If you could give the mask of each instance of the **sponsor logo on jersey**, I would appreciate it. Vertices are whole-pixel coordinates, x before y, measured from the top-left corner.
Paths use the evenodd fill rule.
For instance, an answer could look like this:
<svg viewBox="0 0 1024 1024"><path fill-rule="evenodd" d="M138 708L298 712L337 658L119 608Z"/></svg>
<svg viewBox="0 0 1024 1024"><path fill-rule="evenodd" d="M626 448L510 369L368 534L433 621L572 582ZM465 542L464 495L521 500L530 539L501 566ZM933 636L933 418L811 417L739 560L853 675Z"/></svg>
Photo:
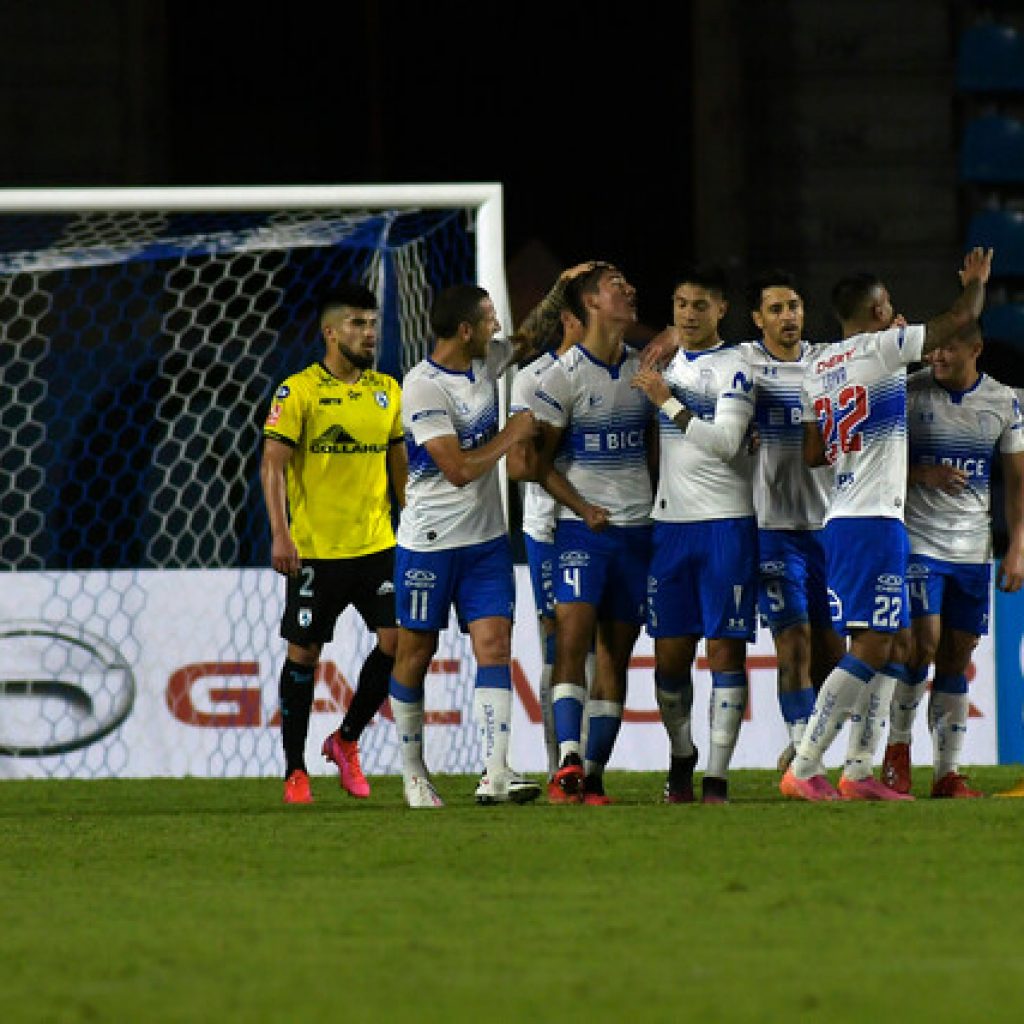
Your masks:
<svg viewBox="0 0 1024 1024"><path fill-rule="evenodd" d="M310 442L310 451L315 454L365 454L385 452L388 444L364 444L356 440L340 424L329 428Z"/></svg>

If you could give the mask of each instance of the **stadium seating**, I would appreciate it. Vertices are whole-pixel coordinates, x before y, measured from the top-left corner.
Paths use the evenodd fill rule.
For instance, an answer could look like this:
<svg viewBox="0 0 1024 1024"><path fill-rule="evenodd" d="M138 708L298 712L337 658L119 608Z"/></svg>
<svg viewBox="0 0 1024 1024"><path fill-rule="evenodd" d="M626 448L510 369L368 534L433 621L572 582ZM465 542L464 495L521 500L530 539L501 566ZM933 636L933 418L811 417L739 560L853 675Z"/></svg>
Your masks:
<svg viewBox="0 0 1024 1024"><path fill-rule="evenodd" d="M1005 343L1024 348L1024 303L1005 303L989 306L984 312L981 320L982 330L986 339Z"/></svg>
<svg viewBox="0 0 1024 1024"><path fill-rule="evenodd" d="M993 275L1015 277L1024 275L1024 211L1002 210L982 210L972 216L967 229L967 248L978 246L994 248Z"/></svg>
<svg viewBox="0 0 1024 1024"><path fill-rule="evenodd" d="M961 36L957 55L956 78L958 91L968 93L1024 92L1024 37L1012 26L984 23L971 26Z"/></svg>
<svg viewBox="0 0 1024 1024"><path fill-rule="evenodd" d="M965 182L998 184L1024 182L1024 123L1009 117L1000 115L989 115L976 118L968 122L964 131L960 163L960 178Z"/></svg>

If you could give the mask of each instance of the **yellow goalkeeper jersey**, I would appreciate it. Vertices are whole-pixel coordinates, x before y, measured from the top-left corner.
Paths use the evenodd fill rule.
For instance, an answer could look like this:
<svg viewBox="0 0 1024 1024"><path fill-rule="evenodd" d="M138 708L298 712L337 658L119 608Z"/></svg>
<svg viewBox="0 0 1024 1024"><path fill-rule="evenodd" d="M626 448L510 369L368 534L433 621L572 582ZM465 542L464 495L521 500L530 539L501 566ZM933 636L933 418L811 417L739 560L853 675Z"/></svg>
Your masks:
<svg viewBox="0 0 1024 1024"><path fill-rule="evenodd" d="M264 427L264 436L291 445L295 449L287 470L287 488L291 536L301 557L315 559L351 558L376 552L395 545L388 491L387 452L391 444L403 442L399 383L389 375L366 369L356 383L350 385L333 376L322 363L317 363L286 379L276 392Z"/></svg>

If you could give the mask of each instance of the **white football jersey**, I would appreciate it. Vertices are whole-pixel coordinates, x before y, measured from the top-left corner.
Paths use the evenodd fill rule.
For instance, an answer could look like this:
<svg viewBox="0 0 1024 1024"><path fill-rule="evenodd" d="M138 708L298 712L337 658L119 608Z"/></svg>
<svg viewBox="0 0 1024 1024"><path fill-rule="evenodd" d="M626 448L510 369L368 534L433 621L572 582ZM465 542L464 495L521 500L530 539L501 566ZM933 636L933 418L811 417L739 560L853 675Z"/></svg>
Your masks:
<svg viewBox="0 0 1024 1024"><path fill-rule="evenodd" d="M585 500L608 510L612 525L631 526L649 523L652 493L648 464L646 431L654 412L643 393L630 385L639 367L639 353L626 345L618 365L606 365L579 344L558 358L540 377L532 405L536 417L565 431L554 463ZM561 506L557 512L560 519L578 519L570 509Z"/></svg>
<svg viewBox="0 0 1024 1024"><path fill-rule="evenodd" d="M876 517L903 519L906 496L907 454L906 367L921 358L925 329L921 324L856 335L823 347L808 364L804 381L804 417L809 421L817 420L825 441L826 456L835 473L825 519Z"/></svg>
<svg viewBox="0 0 1024 1024"><path fill-rule="evenodd" d="M822 527L832 480L832 467L807 467L803 460L802 387L805 370L824 345L801 342L800 359L789 361L779 360L769 352L762 341L744 342L737 347L749 366L754 385L754 415L759 441L754 463L753 496L759 528L776 530L804 530Z"/></svg>
<svg viewBox="0 0 1024 1024"><path fill-rule="evenodd" d="M978 563L991 558L990 514L990 488L992 461L999 454L1024 452L1024 422L1015 392L984 374L965 392L950 391L936 382L930 369L925 368L908 377L908 412L911 465L949 464L967 472L967 484L961 493L953 496L937 488L915 485L908 487L906 524L913 552L948 561Z"/></svg>
<svg viewBox="0 0 1024 1024"><path fill-rule="evenodd" d="M558 504L539 483L527 482L522 486L523 504L523 531L534 540L545 543L553 543L554 531L558 508ZM517 372L514 378L511 389L510 414L526 410L536 413L535 402L535 393L540 376L557 360L553 352L546 352Z"/></svg>
<svg viewBox="0 0 1024 1024"><path fill-rule="evenodd" d="M450 483L432 459L425 446L429 440L454 433L462 450L481 448L499 432L499 411L497 381L512 357L512 343L504 339L492 340L485 360L474 360L469 371L452 371L436 365L428 358L415 365L405 376L402 389L402 415L408 452L409 472L406 488L406 504L402 512L397 535L398 544L410 550L441 550L489 541L506 532L497 466L461 488Z"/></svg>
<svg viewBox="0 0 1024 1024"><path fill-rule="evenodd" d="M663 375L672 393L695 415L684 432L662 412L658 413L660 449L658 489L654 504L653 518L660 521L687 522L746 517L754 514L752 495L752 459L743 440L753 411L752 384L749 367L735 347L697 351L678 350ZM722 450L717 443L724 435L730 439Z"/></svg>

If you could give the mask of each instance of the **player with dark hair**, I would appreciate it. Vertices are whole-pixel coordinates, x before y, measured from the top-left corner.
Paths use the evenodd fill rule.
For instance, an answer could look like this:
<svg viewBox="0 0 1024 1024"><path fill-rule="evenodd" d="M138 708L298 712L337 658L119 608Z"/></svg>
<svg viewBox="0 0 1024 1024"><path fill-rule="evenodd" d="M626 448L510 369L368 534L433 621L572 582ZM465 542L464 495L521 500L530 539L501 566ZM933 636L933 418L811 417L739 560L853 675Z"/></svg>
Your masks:
<svg viewBox="0 0 1024 1024"><path fill-rule="evenodd" d="M726 347L718 330L727 310L725 274L715 268L691 268L680 275L673 291L673 326L679 348L662 375L653 366L637 373L634 383L660 411L660 464L653 513L654 537L647 589L647 630L654 639L656 696L670 743L671 762L665 789L666 803L693 802L693 773L698 754L692 740L692 673L699 641L704 636L712 679L709 756L701 788L704 803L725 803L728 798L728 772L747 703L746 646L754 639L756 624L756 526L751 484L752 462L744 437L753 411L752 382L749 369L734 347Z"/></svg>
<svg viewBox="0 0 1024 1024"><path fill-rule="evenodd" d="M500 326L492 300L484 289L468 284L449 287L436 298L430 318L437 339L431 355L410 370L403 383L403 417L410 464L407 501L399 526L395 576L399 625L398 649L390 685L391 704L401 744L404 799L412 808L436 808L444 805L430 778L423 757L424 682L442 630L447 627L452 606L469 634L477 666L473 705L483 749L484 771L475 795L479 803L527 802L539 796L540 786L512 771L508 761L512 707L511 632L515 593L512 560L499 489L498 462L509 450L537 434L533 416L527 411L514 416L499 431L497 381L507 367L544 346L558 328L562 278L511 339L497 338Z"/></svg>
<svg viewBox="0 0 1024 1024"><path fill-rule="evenodd" d="M290 377L277 389L265 426L261 481L272 534L273 569L287 577L286 604L280 629L288 648L280 679L282 734L286 762L284 800L289 803L313 802L304 754L313 697L315 670L324 644L332 639L337 618L352 604L378 639L362 666L354 696L339 728L326 739L321 752L338 767L341 785L353 796L367 798L370 790L360 764L358 740L386 697L396 644L393 572L395 539L392 527L388 482L402 504L408 467L402 441L400 391L395 379L373 369L378 332L377 300L370 290L358 284L344 284L322 300L318 324L326 347L323 359Z"/></svg>
<svg viewBox="0 0 1024 1024"><path fill-rule="evenodd" d="M966 255L960 277L964 289L949 310L924 325L908 326L895 315L886 287L871 274L844 278L833 290L834 307L842 325L843 340L825 347L809 365L804 384L804 454L809 465L831 464L836 472L825 521L830 585L838 603L838 622L850 638L850 648L821 686L811 718L780 786L783 795L809 801L910 799L909 794L898 794L874 778L871 765L879 731L871 725L888 706L893 687L907 675L903 666L909 646L909 614L906 578L909 544L903 521L907 478L907 428L906 367L946 342L980 316L993 253L975 249ZM821 759L849 714L857 719L837 793L821 770Z"/></svg>
<svg viewBox="0 0 1024 1024"><path fill-rule="evenodd" d="M1002 591L1017 592L1024 580L1024 422L1015 392L978 370L977 361L984 347L980 329L973 323L935 348L927 366L908 378L908 420L910 435L910 472L906 516L911 552L908 570L912 642L907 679L898 683L891 704L889 737L882 769L883 782L902 794L910 791L910 744L914 719L931 665L935 666L927 720L933 741L933 797L969 798L982 796L959 773L959 756L968 721L967 671L972 652L988 628L991 577L990 482L993 457L1001 457L1005 484L1005 511L1010 540L996 582Z"/></svg>
<svg viewBox="0 0 1024 1024"><path fill-rule="evenodd" d="M553 778L559 767L558 742L555 730L552 694L555 642L554 593L556 554L554 537L558 516L558 504L542 486L530 477L533 454L523 444L510 451L506 461L510 480L522 480L522 526L527 560L538 620L542 659L542 666L538 692L548 765L548 799L558 802L562 791ZM536 412L535 392L540 377L555 361L584 338L584 326L567 308L561 311L561 337L556 348L547 350L517 373L512 383L510 414L526 411ZM592 668L588 667L588 679L592 674Z"/></svg>
<svg viewBox="0 0 1024 1024"><path fill-rule="evenodd" d="M619 269L607 263L596 263L570 280L565 289L565 306L583 325L584 337L545 371L537 383L533 407L541 429L538 479L559 505L555 539L557 558L554 582L556 635L552 681L553 717L558 744L559 766L554 777L556 801L568 803L609 804L602 777L622 723L629 661L644 618L644 591L650 539L651 485L647 451L650 414L642 398L629 386L639 366L638 354L623 343L626 331L636 318L636 292ZM586 671L588 654L595 649L594 675L588 699ZM582 748L584 708L587 714L587 744Z"/></svg>
<svg viewBox="0 0 1024 1024"><path fill-rule="evenodd" d="M804 303L794 277L785 270L775 269L759 272L751 281L749 295L752 318L763 338L739 345L754 380L754 419L758 436L753 489L758 525L759 611L772 634L777 656L779 705L791 742L780 759L780 769L787 768L814 706L815 684L820 684L845 651L845 643L832 626L827 583L827 562L822 527L832 475L830 467L807 467L802 458L802 383L805 370L823 346L803 341Z"/></svg>

